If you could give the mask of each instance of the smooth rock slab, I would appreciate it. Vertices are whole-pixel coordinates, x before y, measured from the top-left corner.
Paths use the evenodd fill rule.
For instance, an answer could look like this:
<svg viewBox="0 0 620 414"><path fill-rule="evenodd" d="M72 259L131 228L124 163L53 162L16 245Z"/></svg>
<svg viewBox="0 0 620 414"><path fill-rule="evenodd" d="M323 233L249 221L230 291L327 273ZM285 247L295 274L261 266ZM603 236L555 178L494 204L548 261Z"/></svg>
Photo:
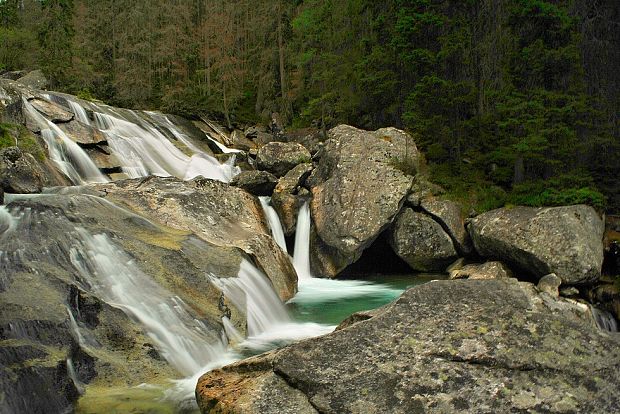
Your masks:
<svg viewBox="0 0 620 414"><path fill-rule="evenodd" d="M603 259L603 245L602 240L604 229L603 222L593 208L583 205L548 208L517 207L508 209L504 208L487 212L472 219L468 229L477 252L484 257L500 260L515 268L533 275L538 278L553 272L561 278L564 284L581 284L594 282L600 278Z"/></svg>
<svg viewBox="0 0 620 414"><path fill-rule="evenodd" d="M207 373L198 382L197 399L204 412L231 412L260 413L264 411L236 402L246 400L248 395L262 399L272 412L281 406L287 406L289 393L281 392L277 395L257 392L256 378L279 376L288 386L291 393L302 392L312 406L320 413L484 413L508 413L517 410L554 413L598 413L615 412L620 404L620 335L603 332L595 327L586 310L576 304L539 295L532 284L506 280L436 281L411 289L390 305L383 308L374 316L328 335L300 342L277 351Z"/></svg>

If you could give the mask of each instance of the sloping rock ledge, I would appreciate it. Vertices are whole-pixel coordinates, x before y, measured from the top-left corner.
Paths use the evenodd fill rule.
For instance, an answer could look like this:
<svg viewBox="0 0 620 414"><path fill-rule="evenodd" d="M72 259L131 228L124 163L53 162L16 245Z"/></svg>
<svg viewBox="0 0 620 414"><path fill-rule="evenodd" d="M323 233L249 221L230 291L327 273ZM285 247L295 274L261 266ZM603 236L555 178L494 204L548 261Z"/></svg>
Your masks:
<svg viewBox="0 0 620 414"><path fill-rule="evenodd" d="M340 330L325 336L308 340L207 373L199 380L196 393L199 405L203 413L446 413L461 412L484 413L514 412L583 413L613 412L620 404L620 336L595 329L587 307L571 301L557 299L536 289L533 285L512 279L488 280L436 281L411 289L390 305L350 322L345 321Z"/></svg>

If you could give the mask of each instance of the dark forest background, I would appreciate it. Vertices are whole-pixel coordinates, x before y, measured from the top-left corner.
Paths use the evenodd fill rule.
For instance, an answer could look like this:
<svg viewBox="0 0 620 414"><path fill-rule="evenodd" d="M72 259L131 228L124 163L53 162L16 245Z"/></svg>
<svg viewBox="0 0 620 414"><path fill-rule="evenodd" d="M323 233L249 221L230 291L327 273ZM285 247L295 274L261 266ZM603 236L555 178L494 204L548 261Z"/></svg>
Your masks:
<svg viewBox="0 0 620 414"><path fill-rule="evenodd" d="M617 212L620 208L620 125L618 121L620 102L620 3L616 0L333 0L184 0L0 0L0 70L43 69L55 89L125 107L158 109L191 117L201 113L217 117L230 127L266 122L272 112L278 112L292 129L313 125L324 130L342 122L368 129L393 126L410 130L426 156L431 177L456 198L466 199L480 210L507 204L550 205L583 202Z"/></svg>

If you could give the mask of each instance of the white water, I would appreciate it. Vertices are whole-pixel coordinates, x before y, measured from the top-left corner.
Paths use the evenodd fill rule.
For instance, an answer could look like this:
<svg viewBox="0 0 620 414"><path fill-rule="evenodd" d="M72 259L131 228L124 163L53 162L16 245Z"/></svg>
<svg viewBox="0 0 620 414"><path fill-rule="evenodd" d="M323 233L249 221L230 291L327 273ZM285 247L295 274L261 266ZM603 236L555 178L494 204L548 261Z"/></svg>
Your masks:
<svg viewBox="0 0 620 414"><path fill-rule="evenodd" d="M41 130L41 134L45 141L48 148L49 157L67 177L71 180L73 184L96 183L102 183L108 181L81 147L67 136L61 129L42 115L25 99L23 99L23 105L27 115L34 122L38 125Z"/></svg>
<svg viewBox="0 0 620 414"><path fill-rule="evenodd" d="M298 285L299 290L297 295L288 302L301 304L325 302L348 298L367 296L398 295L401 291L388 286L359 280L341 280L318 278L313 277L310 267L310 233L311 219L309 203L305 203L301 208L298 214L296 230L293 263L299 278Z"/></svg>
<svg viewBox="0 0 620 414"><path fill-rule="evenodd" d="M287 248L283 229L278 215L274 208L271 205L271 197L261 196L259 199L264 212L268 220L268 223L273 237L277 244L281 247L284 252L287 252Z"/></svg>
<svg viewBox="0 0 620 414"><path fill-rule="evenodd" d="M240 346L260 350L273 341L281 341L288 342L329 332L335 327L308 323L297 323L292 320L283 304L275 292L267 277L248 261L244 259L241 263L238 278L218 278L211 275L210 280L223 291L227 298L239 309L246 312L248 337Z"/></svg>
<svg viewBox="0 0 620 414"><path fill-rule="evenodd" d="M123 171L131 178L136 178L148 175L167 176L173 176L186 180L201 176L225 182L229 182L241 170L234 165L235 160L233 155L225 164L220 164L216 158L201 151L186 135L182 133L165 116L155 113L148 113L153 122L149 122L132 111L122 111L102 106L91 104L94 108L95 126L105 134L112 152L120 162ZM160 122L193 154L189 155L179 149L160 131L156 127L155 121Z"/></svg>
<svg viewBox="0 0 620 414"><path fill-rule="evenodd" d="M83 229L77 229L77 243L71 252L71 260L90 290L106 302L123 310L141 323L148 335L154 342L161 354L172 366L185 375L191 376L203 371L204 367L226 355L226 345L224 341L210 333L204 324L191 316L186 306L180 299L157 284L140 270L124 253L114 247L105 234L91 235Z"/></svg>
<svg viewBox="0 0 620 414"><path fill-rule="evenodd" d="M618 325L613 315L606 311L597 308L593 306L590 306L591 313L599 329L612 332L618 332Z"/></svg>
<svg viewBox="0 0 620 414"><path fill-rule="evenodd" d="M311 216L308 202L306 202L300 209L298 213L294 249L293 264L298 275L300 281L312 279L312 274L310 268L310 258L309 254L310 244L310 236Z"/></svg>
<svg viewBox="0 0 620 414"><path fill-rule="evenodd" d="M84 386L79 380L77 377L74 365L71 358L67 358L66 362L67 370L68 374L79 394L83 394L84 392Z"/></svg>
<svg viewBox="0 0 620 414"><path fill-rule="evenodd" d="M78 121L90 126L92 124L91 123L84 108L76 102L67 99L68 104Z"/></svg>

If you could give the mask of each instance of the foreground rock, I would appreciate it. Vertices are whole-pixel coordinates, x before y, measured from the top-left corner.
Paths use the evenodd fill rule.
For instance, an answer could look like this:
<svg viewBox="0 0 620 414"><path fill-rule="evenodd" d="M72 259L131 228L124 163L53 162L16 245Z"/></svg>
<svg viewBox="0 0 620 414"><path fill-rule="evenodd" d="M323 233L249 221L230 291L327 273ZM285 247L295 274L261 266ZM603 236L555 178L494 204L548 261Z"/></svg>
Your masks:
<svg viewBox="0 0 620 414"><path fill-rule="evenodd" d="M393 303L332 334L309 340L205 374L198 382L197 396L202 412L285 413L501 413L507 412L592 413L614 412L620 403L620 336L597 330L586 307L558 300L537 292L531 284L506 280L437 281L409 290Z"/></svg>
<svg viewBox="0 0 620 414"><path fill-rule="evenodd" d="M105 234L111 245L131 253L138 268L166 289L179 297L195 312L194 316L215 333L211 341L216 342L222 316L230 315L236 325L242 327L244 314L222 299L224 294L205 277L206 272L234 276L243 257L241 251L210 245L192 234L156 225L92 195L38 195L10 203L0 214L0 248L4 258L0 263L0 383L3 392L0 407L2 413L58 413L71 411L72 404L79 396L78 386L72 380L66 360L72 361L77 379L83 384L126 387L146 382L159 382L178 375L155 350L153 341L140 326L119 309L111 306L93 294L92 287L83 277L79 269L90 251L78 231L99 235Z"/></svg>
<svg viewBox="0 0 620 414"><path fill-rule="evenodd" d="M308 180L313 196L311 210L317 236L314 240L312 263L316 273L333 277L360 257L362 253L391 222L402 206L411 186L414 174L420 161L420 155L411 137L395 128L386 128L372 132L360 130L345 124L328 131L328 140L321 151L319 164Z"/></svg>
<svg viewBox="0 0 620 414"><path fill-rule="evenodd" d="M272 193L278 181L277 177L266 171L243 171L231 180L230 185L238 187L256 196L270 196Z"/></svg>
<svg viewBox="0 0 620 414"><path fill-rule="evenodd" d="M550 273L554 273L561 278L564 284L578 284L591 283L600 278L603 259L603 247L602 240L604 228L603 223L594 209L584 205L550 208L539 208L519 207L494 210L475 217L468 228L477 252L484 257L500 260L515 268L539 278Z"/></svg>

